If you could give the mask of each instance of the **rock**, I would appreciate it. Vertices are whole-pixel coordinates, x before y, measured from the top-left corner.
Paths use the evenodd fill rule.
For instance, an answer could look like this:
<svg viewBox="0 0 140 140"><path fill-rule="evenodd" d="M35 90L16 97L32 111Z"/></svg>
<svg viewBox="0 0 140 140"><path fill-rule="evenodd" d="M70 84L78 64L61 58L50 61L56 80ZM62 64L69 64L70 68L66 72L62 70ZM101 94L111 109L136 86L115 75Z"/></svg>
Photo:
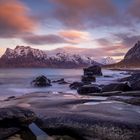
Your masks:
<svg viewBox="0 0 140 140"><path fill-rule="evenodd" d="M20 128L14 127L4 128L6 127L2 128L0 126L0 140L8 140L5 138L7 138L12 135L14 135L14 134L19 132L20 130ZM15 140L16 140L16 139L15 138Z"/></svg>
<svg viewBox="0 0 140 140"><path fill-rule="evenodd" d="M83 86L79 88L78 88L77 92L79 93L77 94L84 95L92 95L92 93L99 93L103 90L97 85L85 85Z"/></svg>
<svg viewBox="0 0 140 140"><path fill-rule="evenodd" d="M83 86L85 84L81 82L73 82L72 85L71 83L69 87L72 89L77 89Z"/></svg>
<svg viewBox="0 0 140 140"><path fill-rule="evenodd" d="M102 88L102 91L105 92L118 91L131 91L132 89L132 88L128 82L124 82L126 83L112 83L108 85L104 85Z"/></svg>
<svg viewBox="0 0 140 140"><path fill-rule="evenodd" d="M63 79L65 78L63 78L58 80L52 81L53 83L64 84L70 84Z"/></svg>
<svg viewBox="0 0 140 140"><path fill-rule="evenodd" d="M130 82L131 86L132 86L132 90L140 90L140 73L135 73L130 76L125 78L123 78L118 81L126 81Z"/></svg>
<svg viewBox="0 0 140 140"><path fill-rule="evenodd" d="M113 78L113 76L109 75L104 75L105 78Z"/></svg>
<svg viewBox="0 0 140 140"><path fill-rule="evenodd" d="M82 80L80 80L84 83L89 83L90 85L91 82L95 82L96 80L95 76L90 76L84 75L86 76L82 76Z"/></svg>
<svg viewBox="0 0 140 140"><path fill-rule="evenodd" d="M124 102L129 104L136 105L140 106L140 97L136 97L126 98L119 96L120 97L113 96L112 97L108 97L107 100L112 100Z"/></svg>
<svg viewBox="0 0 140 140"><path fill-rule="evenodd" d="M34 80L30 83L37 87L42 87L51 86L51 80L44 76L44 75L40 75L42 76L39 76Z"/></svg>
<svg viewBox="0 0 140 140"><path fill-rule="evenodd" d="M36 117L35 113L28 109L17 107L10 107L6 108L0 108L0 127L3 126L24 126L29 124L33 122L36 118Z"/></svg>
<svg viewBox="0 0 140 140"><path fill-rule="evenodd" d="M22 127L28 126L29 124L36 120L36 116L35 113L27 109L16 107L10 107L6 108L0 108L0 139L4 139L14 134L19 131Z"/></svg>
<svg viewBox="0 0 140 140"><path fill-rule="evenodd" d="M90 75L88 76L95 75L101 76L102 74L101 67L96 65L92 66L89 67L84 69L84 75Z"/></svg>

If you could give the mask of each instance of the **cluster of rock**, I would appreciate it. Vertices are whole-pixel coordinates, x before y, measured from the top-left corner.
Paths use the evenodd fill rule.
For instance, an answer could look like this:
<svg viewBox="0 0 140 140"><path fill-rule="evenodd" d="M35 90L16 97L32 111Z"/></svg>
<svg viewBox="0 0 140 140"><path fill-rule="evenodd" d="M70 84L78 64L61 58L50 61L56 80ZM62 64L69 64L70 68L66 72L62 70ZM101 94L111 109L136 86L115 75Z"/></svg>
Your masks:
<svg viewBox="0 0 140 140"><path fill-rule="evenodd" d="M64 84L68 84L69 83L65 81L64 78L63 78L56 80L51 81L50 79L43 75L37 77L31 82L31 86L32 85L36 87L47 87L52 86L52 83Z"/></svg>
<svg viewBox="0 0 140 140"><path fill-rule="evenodd" d="M140 90L140 74L135 74L127 78L125 78L117 82L108 84L109 85L98 85L94 83L92 83L96 81L96 76L102 76L102 74L101 67L97 66L93 66L85 69L84 70L84 76L82 76L82 82L75 82L71 84L70 83L70 88L72 89L76 89L79 94L84 95L95 95L97 93L109 92L120 91L124 92L129 91L136 90Z"/></svg>
<svg viewBox="0 0 140 140"><path fill-rule="evenodd" d="M96 77L94 76L102 76L102 74L101 67L96 65L95 66L91 66L87 68L84 69L84 75L82 77L82 82L87 83L95 82L96 81Z"/></svg>
<svg viewBox="0 0 140 140"><path fill-rule="evenodd" d="M70 84L69 87L72 89L77 90L78 94L85 95L95 95L95 93L102 93L107 92L122 91L122 92L131 91L140 90L140 73L138 73L132 74L132 76L124 78L120 80L118 80L118 82L107 84L109 85L99 85L95 84L96 80L96 76L103 76L102 71L100 66L91 66L89 67L84 69L84 74L81 78L81 80L82 81L78 82L77 81ZM36 87L47 87L52 86L52 83L63 84L68 84L70 83L66 82L64 78L57 80L52 81L43 75L42 76L38 76L37 78L33 80L31 84L35 86Z"/></svg>

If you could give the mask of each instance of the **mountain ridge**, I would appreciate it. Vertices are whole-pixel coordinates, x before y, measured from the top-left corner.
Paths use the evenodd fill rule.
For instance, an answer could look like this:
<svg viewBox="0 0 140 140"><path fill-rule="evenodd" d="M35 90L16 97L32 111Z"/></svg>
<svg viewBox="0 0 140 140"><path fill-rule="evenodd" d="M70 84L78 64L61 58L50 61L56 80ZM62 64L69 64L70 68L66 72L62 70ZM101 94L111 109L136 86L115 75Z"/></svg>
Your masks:
<svg viewBox="0 0 140 140"><path fill-rule="evenodd" d="M81 56L76 54L70 55L72 54L62 53L57 53L56 55L52 56L48 56L47 52L42 50L32 48L28 46L16 46L16 48L14 49L7 48L5 52L0 59L0 67L40 67L57 68L77 68L86 67L93 64L96 65L101 65L89 57Z"/></svg>
<svg viewBox="0 0 140 140"><path fill-rule="evenodd" d="M119 62L115 64L107 65L104 67L111 68L139 68L140 66L140 41L139 41L136 43L135 44L131 49L130 48L126 54L125 53L124 59Z"/></svg>

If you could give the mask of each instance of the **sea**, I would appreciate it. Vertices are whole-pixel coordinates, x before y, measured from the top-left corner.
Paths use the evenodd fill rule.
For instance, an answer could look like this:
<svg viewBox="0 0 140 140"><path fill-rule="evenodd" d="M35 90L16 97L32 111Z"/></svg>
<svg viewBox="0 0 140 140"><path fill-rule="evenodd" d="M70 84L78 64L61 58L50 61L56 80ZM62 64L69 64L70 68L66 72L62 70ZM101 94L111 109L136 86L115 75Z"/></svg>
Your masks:
<svg viewBox="0 0 140 140"><path fill-rule="evenodd" d="M43 92L55 94L68 93L75 94L77 93L76 90L72 90L70 89L68 84L64 84L64 85L56 83L53 83L51 87L38 88L31 85L32 80L33 80L38 76L43 75L50 79L51 80L58 80L62 78L64 78L67 82L71 83L75 81L80 81L83 74L83 69L59 69L41 68L10 68L6 69L0 69L0 100L6 99L7 97L14 96L20 96L26 94L37 92ZM107 84L115 82L120 78L126 77L128 76L127 72L123 71L108 70L104 69L101 71L103 72L103 76L99 76L95 78L97 79L95 83L96 84Z"/></svg>

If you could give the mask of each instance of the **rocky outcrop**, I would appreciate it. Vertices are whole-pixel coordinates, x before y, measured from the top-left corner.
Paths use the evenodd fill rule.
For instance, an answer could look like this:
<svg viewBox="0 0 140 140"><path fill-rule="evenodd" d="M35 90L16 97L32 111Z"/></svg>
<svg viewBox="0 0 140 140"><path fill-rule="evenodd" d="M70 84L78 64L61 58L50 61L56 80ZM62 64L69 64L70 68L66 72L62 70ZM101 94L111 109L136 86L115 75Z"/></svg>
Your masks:
<svg viewBox="0 0 140 140"><path fill-rule="evenodd" d="M51 80L46 77L43 75L41 76L39 76L32 81L31 84L35 86L36 87L42 87L51 86Z"/></svg>
<svg viewBox="0 0 140 140"><path fill-rule="evenodd" d="M92 95L94 93L101 93L102 89L97 85L91 85L93 84L89 85L85 85L79 88L78 88L77 92L79 93L77 94L84 95Z"/></svg>
<svg viewBox="0 0 140 140"><path fill-rule="evenodd" d="M128 82L127 81L131 84L132 90L140 90L140 73L135 73L130 76L119 80L120 81L126 82L124 81Z"/></svg>
<svg viewBox="0 0 140 140"><path fill-rule="evenodd" d="M136 68L134 67L140 67L140 41L139 41L133 46L135 47L133 47L128 51L124 57L125 58L121 61L115 64L105 66L105 67L110 68L134 68L132 67Z"/></svg>
<svg viewBox="0 0 140 140"><path fill-rule="evenodd" d="M36 120L37 117L36 117L35 113L30 110L22 108L16 107L9 107L5 108L0 108L0 139L3 139L17 132L18 131L23 127L27 126L31 123Z"/></svg>
<svg viewBox="0 0 140 140"><path fill-rule="evenodd" d="M118 91L131 91L132 89L131 85L129 84L131 83L126 82L124 83L110 83L112 84L102 86L102 91L105 92Z"/></svg>

